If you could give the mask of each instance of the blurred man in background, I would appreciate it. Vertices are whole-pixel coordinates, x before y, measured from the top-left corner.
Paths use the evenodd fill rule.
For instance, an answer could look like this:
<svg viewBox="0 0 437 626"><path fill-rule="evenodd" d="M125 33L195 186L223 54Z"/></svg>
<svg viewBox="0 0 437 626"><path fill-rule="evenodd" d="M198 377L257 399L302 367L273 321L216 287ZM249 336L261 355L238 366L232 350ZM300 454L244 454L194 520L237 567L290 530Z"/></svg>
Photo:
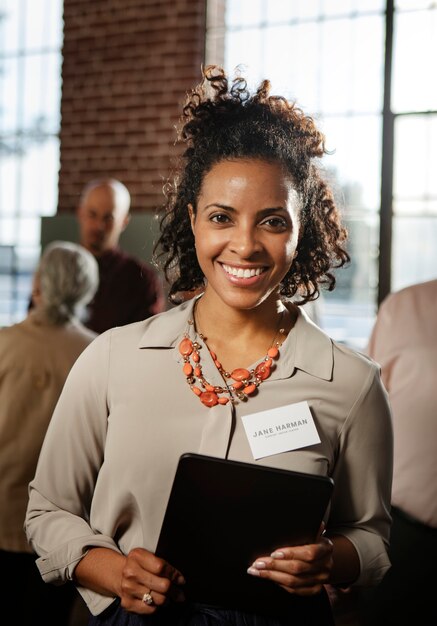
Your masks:
<svg viewBox="0 0 437 626"><path fill-rule="evenodd" d="M80 235L80 243L96 257L99 267L100 279L98 291L88 307L84 324L99 334L113 326L119 326L145 319L164 310L164 292L160 278L155 270L147 263L136 258L120 249L119 240L122 233L129 223L130 195L124 184L113 178L91 180L85 187L81 195L77 212Z"/></svg>

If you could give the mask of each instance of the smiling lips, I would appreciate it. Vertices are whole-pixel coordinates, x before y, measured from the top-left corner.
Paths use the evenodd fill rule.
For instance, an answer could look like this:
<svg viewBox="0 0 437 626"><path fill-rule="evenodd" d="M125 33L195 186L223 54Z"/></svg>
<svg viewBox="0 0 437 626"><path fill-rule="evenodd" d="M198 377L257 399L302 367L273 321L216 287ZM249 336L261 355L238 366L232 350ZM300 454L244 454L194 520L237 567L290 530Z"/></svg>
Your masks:
<svg viewBox="0 0 437 626"><path fill-rule="evenodd" d="M228 265L222 264L222 266L226 273L233 277L238 278L252 278L258 276L264 272L264 268L260 267L256 268L248 268L244 269L240 267L239 268Z"/></svg>

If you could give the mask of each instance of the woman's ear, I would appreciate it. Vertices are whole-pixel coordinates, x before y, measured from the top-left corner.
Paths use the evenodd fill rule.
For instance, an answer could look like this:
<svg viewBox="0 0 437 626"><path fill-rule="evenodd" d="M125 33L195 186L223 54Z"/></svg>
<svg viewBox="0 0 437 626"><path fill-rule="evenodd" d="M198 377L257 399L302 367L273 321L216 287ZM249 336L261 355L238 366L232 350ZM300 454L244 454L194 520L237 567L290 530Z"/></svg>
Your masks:
<svg viewBox="0 0 437 626"><path fill-rule="evenodd" d="M32 290L31 294L32 302L34 306L39 306L41 302L40 276L38 270L34 273L32 281Z"/></svg>
<svg viewBox="0 0 437 626"><path fill-rule="evenodd" d="M191 224L191 228L194 234L195 215L194 209L191 203L190 203L186 206L188 206L188 211Z"/></svg>

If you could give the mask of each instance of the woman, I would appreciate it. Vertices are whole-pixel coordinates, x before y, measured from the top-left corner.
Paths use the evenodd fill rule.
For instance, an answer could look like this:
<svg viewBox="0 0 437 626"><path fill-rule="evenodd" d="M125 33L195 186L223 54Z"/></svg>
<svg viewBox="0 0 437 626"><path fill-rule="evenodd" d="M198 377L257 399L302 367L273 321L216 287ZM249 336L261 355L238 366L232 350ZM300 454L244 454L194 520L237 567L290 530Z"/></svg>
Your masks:
<svg viewBox="0 0 437 626"><path fill-rule="evenodd" d="M332 289L336 281L330 271L349 260L343 245L346 237L329 189L314 164L324 151L324 139L310 118L284 99L270 96L266 80L252 96L241 77L230 83L221 68L207 67L202 82L188 97L183 113L180 137L186 145L179 170L168 192L159 245L173 300L191 293L193 298L149 320L105 333L81 356L58 403L31 488L26 527L29 540L40 555L38 566L46 582L75 581L93 616L90 625L123 624L332 624L324 584L370 584L379 581L389 566L386 550L390 524L389 507L392 445L389 408L375 363L332 341L312 323L292 300L304 303L318 297L320 283ZM299 449L286 449L255 462L280 468L333 476L335 487L326 529L311 546L282 546L248 564L248 575L275 582L285 593L280 615L272 616L274 606L252 615L227 607L204 607L184 602L184 573L153 555L179 455L187 451L255 463L241 419L254 413L307 401L321 441ZM205 557L204 577L215 566Z"/></svg>
<svg viewBox="0 0 437 626"><path fill-rule="evenodd" d="M45 624L61 626L68 623L69 610L76 594L72 585L57 588L43 584L35 564L36 557L27 542L23 527L28 499L28 484L34 475L41 446L56 403L71 367L81 353L97 335L84 327L79 320L80 309L93 297L98 285L98 266L93 256L81 246L66 242L54 242L46 247L33 277L33 308L24 320L9 327L0 329L0 547L0 564L2 573L2 589L15 608L21 606L20 615L23 624L31 623L37 618Z"/></svg>

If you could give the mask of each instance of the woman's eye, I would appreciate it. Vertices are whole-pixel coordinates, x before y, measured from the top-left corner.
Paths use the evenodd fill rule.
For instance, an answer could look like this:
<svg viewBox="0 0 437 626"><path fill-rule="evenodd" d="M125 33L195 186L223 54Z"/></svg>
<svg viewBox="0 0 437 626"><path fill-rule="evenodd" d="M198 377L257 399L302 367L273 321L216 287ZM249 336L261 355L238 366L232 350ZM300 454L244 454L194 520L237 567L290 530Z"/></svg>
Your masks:
<svg viewBox="0 0 437 626"><path fill-rule="evenodd" d="M210 220L215 223L222 224L228 223L230 221L229 217L225 214L215 214L210 217Z"/></svg>
<svg viewBox="0 0 437 626"><path fill-rule="evenodd" d="M279 230L285 230L287 227L287 222L284 218L278 217L272 217L267 219L262 222L262 225L266 225L272 229Z"/></svg>

